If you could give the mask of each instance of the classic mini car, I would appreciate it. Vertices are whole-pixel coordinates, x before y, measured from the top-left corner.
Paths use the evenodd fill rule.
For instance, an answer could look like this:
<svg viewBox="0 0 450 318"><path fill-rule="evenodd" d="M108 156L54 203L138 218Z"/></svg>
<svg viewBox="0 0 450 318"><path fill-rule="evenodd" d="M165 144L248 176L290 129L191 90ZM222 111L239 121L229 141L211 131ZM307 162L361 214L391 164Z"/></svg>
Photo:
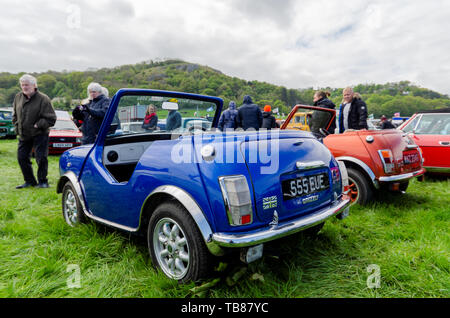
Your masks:
<svg viewBox="0 0 450 318"><path fill-rule="evenodd" d="M71 119L69 114L65 111L56 111L57 119L54 126L50 128L49 139L49 154L60 154L68 149L82 145L81 143L82 134L75 124Z"/></svg>
<svg viewBox="0 0 450 318"><path fill-rule="evenodd" d="M428 173L435 174L450 175L450 108L442 109L418 112L402 125L398 128L409 135L420 148L424 158L424 167Z"/></svg>
<svg viewBox="0 0 450 318"><path fill-rule="evenodd" d="M287 123L286 129L297 129L306 131L310 131L309 123L312 112L296 112L293 116L293 117L288 124Z"/></svg>
<svg viewBox="0 0 450 318"><path fill-rule="evenodd" d="M404 133L395 129L383 130L348 130L341 134L332 134L328 135L327 131L336 117L336 110L312 106L297 105L292 110L281 129L288 129L289 123L297 113L312 113L309 122L309 126L313 134L323 142L337 160L342 162L347 166L351 199L353 203L365 204L372 199L374 192L381 189L391 191L406 191L410 178L422 176L425 172L422 166L423 160L420 150L413 140Z"/></svg>
<svg viewBox="0 0 450 318"><path fill-rule="evenodd" d="M12 139L16 138L16 135L15 128L12 122L13 109L11 108L0 108L0 138L12 138Z"/></svg>
<svg viewBox="0 0 450 318"><path fill-rule="evenodd" d="M348 181L345 166L334 159L329 150L308 132L297 131L249 132L221 132L216 130L223 103L221 98L176 92L136 89L121 89L114 96L94 144L68 150L60 158L60 178L57 188L58 193L62 193L62 207L64 219L71 227L89 219L132 233L146 236L153 264L169 277L182 282L199 279L205 276L219 256L239 251L241 260L248 263L262 257L264 243L304 230L314 232L319 231L325 220L334 216L341 218L347 217L350 201L344 191ZM122 107L136 105L137 101L148 104L152 102L160 109L179 109L181 114L192 113L194 109L215 111L212 128L205 131L194 131L175 132L156 130L143 133L112 134L115 128L112 122L116 112Z"/></svg>

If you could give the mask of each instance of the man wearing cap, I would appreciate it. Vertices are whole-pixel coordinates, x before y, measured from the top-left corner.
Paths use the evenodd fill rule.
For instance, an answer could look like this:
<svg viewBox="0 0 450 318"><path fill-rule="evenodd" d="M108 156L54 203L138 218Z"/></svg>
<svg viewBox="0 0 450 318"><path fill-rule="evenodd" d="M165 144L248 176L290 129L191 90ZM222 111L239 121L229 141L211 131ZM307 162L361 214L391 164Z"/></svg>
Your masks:
<svg viewBox="0 0 450 318"><path fill-rule="evenodd" d="M262 115L263 116L263 120L261 128L267 129L269 130L273 128L279 128L279 126L277 125L275 117L272 114L271 107L270 105L266 105L264 108L264 111Z"/></svg>
<svg viewBox="0 0 450 318"><path fill-rule="evenodd" d="M391 123L392 122L386 119L388 118L384 115L382 115L381 118L381 129L395 129L395 126Z"/></svg>
<svg viewBox="0 0 450 318"><path fill-rule="evenodd" d="M19 136L18 149L18 162L24 178L25 183L16 187L16 189L21 189L30 187L49 188L47 176L48 172L48 153L49 135L50 127L54 126L56 119L56 114L48 96L38 91L36 78L28 74L21 76L19 81L22 91L16 95L13 104L13 117L12 121ZM32 149L34 149L38 169L37 173L38 181L34 176L32 167L31 158Z"/></svg>

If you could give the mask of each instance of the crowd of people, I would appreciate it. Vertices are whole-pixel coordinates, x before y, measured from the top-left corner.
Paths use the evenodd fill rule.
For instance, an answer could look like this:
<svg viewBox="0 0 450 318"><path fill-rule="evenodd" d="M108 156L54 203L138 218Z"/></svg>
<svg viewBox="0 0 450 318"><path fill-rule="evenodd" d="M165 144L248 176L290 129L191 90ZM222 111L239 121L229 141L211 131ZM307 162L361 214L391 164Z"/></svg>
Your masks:
<svg viewBox="0 0 450 318"><path fill-rule="evenodd" d="M57 118L49 97L38 90L36 77L26 74L19 79L21 90L15 97L13 104L13 122L19 137L17 154L18 162L22 172L25 183L15 188L19 189L30 187L48 188L48 149L50 128L55 124ZM75 108L72 113L74 121L83 133L82 144L90 144L94 143L110 103L108 90L97 83L90 83L87 88L88 98ZM241 106L237 107L234 101L230 102L227 109L221 114L218 124L218 129L222 131L229 129L270 129L279 128L270 105L265 105L263 111L255 104L250 96L245 95ZM339 110L339 134L349 129L357 130L368 129L367 120L367 106L358 94L349 87L343 90L343 100ZM157 110L156 106L152 104L147 108L142 128L151 131L156 130L158 121ZM316 91L313 100L315 106L333 109L337 106L329 99L330 93L323 91ZM176 110L170 110L166 122L166 130L172 130L181 126L181 114ZM32 149L34 149L38 170L36 179L33 173L31 158ZM382 120L382 128L387 130L394 127L383 115ZM337 126L335 122L329 127L329 133L335 133ZM120 125L117 114L112 122Z"/></svg>

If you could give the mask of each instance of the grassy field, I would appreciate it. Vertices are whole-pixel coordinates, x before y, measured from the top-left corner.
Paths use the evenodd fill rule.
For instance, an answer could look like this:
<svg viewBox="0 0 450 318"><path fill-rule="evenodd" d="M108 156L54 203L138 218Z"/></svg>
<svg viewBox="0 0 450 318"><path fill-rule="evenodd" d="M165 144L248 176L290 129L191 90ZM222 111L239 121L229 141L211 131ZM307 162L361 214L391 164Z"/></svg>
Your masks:
<svg viewBox="0 0 450 318"><path fill-rule="evenodd" d="M405 195L383 195L378 202L366 207L352 207L350 216L343 221L329 220L316 238L297 236L266 245L263 259L247 266L235 262L223 263L209 282L213 288L192 284L180 285L166 278L152 267L145 242L141 239L94 224L71 228L66 225L61 215L61 195L56 194L55 188L58 178L58 156L49 157L49 175L50 189L34 189L16 190L15 186L24 182L16 159L17 141L0 139L0 297L245 297L283 297L287 298L308 297L450 297L449 253L450 249L449 231L450 225L450 179L429 179L424 182L413 181ZM367 283L375 283L373 265L380 270L379 289ZM80 280L76 279L74 268L79 268Z"/></svg>

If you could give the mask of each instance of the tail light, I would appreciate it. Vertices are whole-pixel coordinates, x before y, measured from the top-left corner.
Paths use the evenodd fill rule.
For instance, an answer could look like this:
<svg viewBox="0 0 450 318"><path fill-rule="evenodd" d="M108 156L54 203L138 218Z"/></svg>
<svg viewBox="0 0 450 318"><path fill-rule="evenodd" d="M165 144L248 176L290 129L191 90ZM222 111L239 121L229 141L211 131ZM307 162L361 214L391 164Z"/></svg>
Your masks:
<svg viewBox="0 0 450 318"><path fill-rule="evenodd" d="M237 176L220 177L219 181L225 204L228 219L231 226L238 226L250 224L253 222L253 214L250 190L245 176L241 175Z"/></svg>
<svg viewBox="0 0 450 318"><path fill-rule="evenodd" d="M393 155L391 151L392 150L386 149L388 150L379 150L378 152L382 161L385 173L387 173L388 174L393 172L395 168L395 165Z"/></svg>

